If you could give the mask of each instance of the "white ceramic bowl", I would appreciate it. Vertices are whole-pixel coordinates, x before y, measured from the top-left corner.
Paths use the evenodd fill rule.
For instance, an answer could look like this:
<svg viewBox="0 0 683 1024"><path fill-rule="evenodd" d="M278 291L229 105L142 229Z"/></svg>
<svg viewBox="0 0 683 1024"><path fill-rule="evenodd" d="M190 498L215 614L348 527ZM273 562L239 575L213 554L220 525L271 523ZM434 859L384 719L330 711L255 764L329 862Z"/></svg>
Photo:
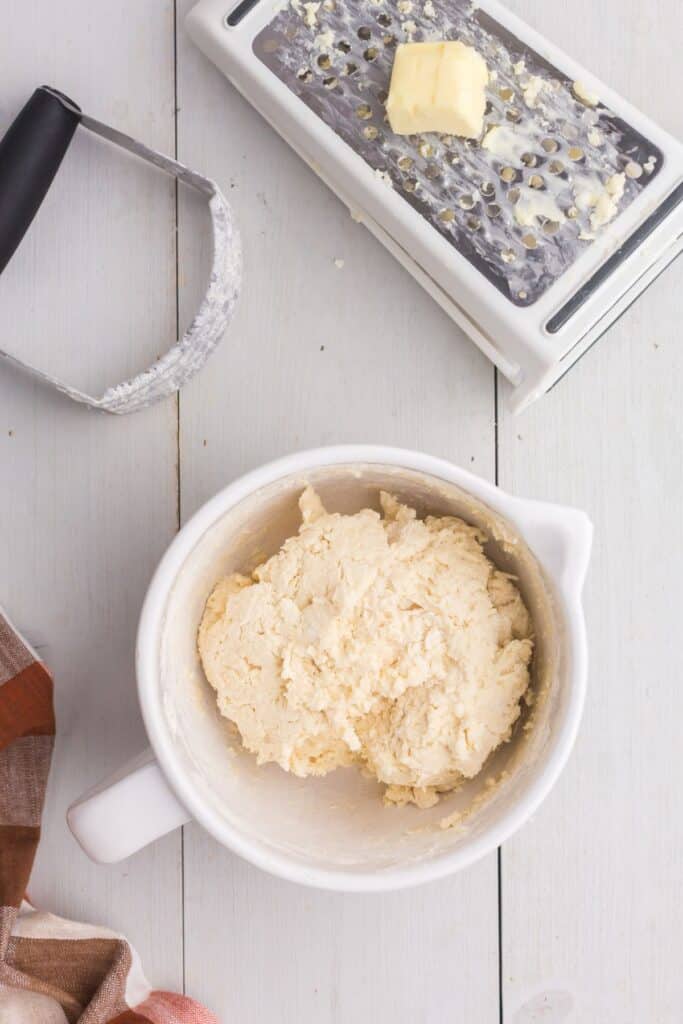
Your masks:
<svg viewBox="0 0 683 1024"><path fill-rule="evenodd" d="M378 446L341 446L304 452L279 459L236 480L200 509L178 534L161 561L146 596L138 630L137 671L140 702L152 750L80 799L69 811L69 824L83 847L96 861L116 861L193 817L221 843L267 871L304 884L337 890L374 891L400 888L438 878L462 868L493 850L528 819L556 781L574 742L584 701L587 655L581 592L590 552L592 527L581 511L511 497L489 483L442 460L424 454ZM511 740L495 753L480 776L430 809L383 807L380 787L352 768L338 770L321 779L296 779L273 765L258 767L216 710L214 694L204 678L197 655L196 632L206 598L217 578L234 569L249 570L299 528L298 496L307 481L315 485L329 509L348 512L377 503L379 488L386 488L424 513L457 514L487 527L491 539L487 550L495 562L517 575L538 631L532 682L539 697L529 719L521 718ZM438 822L455 810L466 812L460 829L441 829Z"/></svg>

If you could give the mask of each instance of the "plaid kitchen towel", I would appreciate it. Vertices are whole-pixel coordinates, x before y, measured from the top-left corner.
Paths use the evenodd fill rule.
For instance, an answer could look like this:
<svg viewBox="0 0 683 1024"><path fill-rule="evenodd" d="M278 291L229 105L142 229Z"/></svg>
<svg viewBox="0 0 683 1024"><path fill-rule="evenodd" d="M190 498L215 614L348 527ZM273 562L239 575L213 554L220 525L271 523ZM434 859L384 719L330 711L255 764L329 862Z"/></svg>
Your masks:
<svg viewBox="0 0 683 1024"><path fill-rule="evenodd" d="M218 1024L217 1018L197 1003L181 995L150 990L137 956L126 939L104 928L75 923L35 909L23 899L40 835L40 823L55 733L52 679L29 645L16 632L0 609L0 1024L180 1024Z"/></svg>

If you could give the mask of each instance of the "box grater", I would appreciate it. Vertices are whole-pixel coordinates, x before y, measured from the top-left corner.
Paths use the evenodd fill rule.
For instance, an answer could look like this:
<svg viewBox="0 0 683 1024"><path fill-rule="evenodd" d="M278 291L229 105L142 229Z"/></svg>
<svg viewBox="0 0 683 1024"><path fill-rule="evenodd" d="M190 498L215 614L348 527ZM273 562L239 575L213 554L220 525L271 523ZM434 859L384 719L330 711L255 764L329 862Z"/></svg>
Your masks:
<svg viewBox="0 0 683 1024"><path fill-rule="evenodd" d="M228 78L430 294L512 383L512 408L518 412L554 384L683 249L683 146L496 2L474 5L468 0L246 0L230 7L230 0L200 0L186 19L190 35ZM484 129L478 141L434 134L403 137L392 134L384 111L396 45L402 42L457 38L473 46L485 57L490 73Z"/></svg>

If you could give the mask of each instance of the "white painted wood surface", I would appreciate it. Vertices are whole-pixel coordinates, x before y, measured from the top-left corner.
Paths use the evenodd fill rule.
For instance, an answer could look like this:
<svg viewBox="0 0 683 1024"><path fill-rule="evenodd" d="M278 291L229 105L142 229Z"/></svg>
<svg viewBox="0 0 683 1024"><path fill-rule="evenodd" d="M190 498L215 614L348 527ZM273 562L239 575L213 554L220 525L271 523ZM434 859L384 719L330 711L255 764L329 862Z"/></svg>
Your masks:
<svg viewBox="0 0 683 1024"><path fill-rule="evenodd" d="M506 1021L522 1024L538 1021L675 1024L683 1020L683 976L676 963L681 931L681 875L683 868L683 816L677 790L683 659L678 641L683 571L680 514L683 480L683 423L679 401L683 359L680 341L683 282L680 263L663 275L550 395L520 419L502 414L499 432L500 485L516 492L584 506L595 523L595 550L586 593L591 661L587 707L576 750L558 787L530 825L503 849L503 1001ZM578 58L679 138L683 137L680 64L681 16L678 4L630 2L597 6L589 0L576 0L570 5L517 0L515 7L548 37L570 45Z"/></svg>
<svg viewBox="0 0 683 1024"><path fill-rule="evenodd" d="M81 853L65 827L65 808L83 789L145 745L134 684L133 651L137 615L147 581L177 525L177 420L174 400L132 418L96 416L2 367L0 380L0 601L45 657L55 674L58 732L43 839L31 886L33 901L55 912L124 930L139 949L151 977L168 987L182 985L181 837L172 835L127 863L109 868L97 868ZM17 351L85 386L97 388L147 364L175 332L176 300L174 193L169 183L84 133L75 139L37 221L0 281L0 304L3 339ZM97 7L73 0L68 3L18 5L3 26L0 44L0 126L2 131L36 86L46 81L73 95L84 108L163 149L174 145L173 4L141 4L133 0Z"/></svg>
<svg viewBox="0 0 683 1024"><path fill-rule="evenodd" d="M337 441L373 441L424 448L472 466L491 479L494 472L494 375L491 367L276 135L254 113L186 38L179 38L179 154L228 186L245 238L245 286L236 323L210 369L184 390L180 400L182 511L183 519L235 474L288 450ZM440 1024L446 1007L455 1020L494 1021L498 1013L497 863L494 855L465 875L417 892L365 898L311 892L271 879L228 854L196 826L185 829L186 905L186 984L231 1019L274 1022L419 1021ZM190 315L203 281L192 212L182 207L180 225L181 319ZM455 983L454 964L461 967L468 982Z"/></svg>
<svg viewBox="0 0 683 1024"><path fill-rule="evenodd" d="M508 416L502 383L496 432L494 370L190 44L181 27L191 0L178 0L176 47L172 3L50 4L43 0L17 9L1 40L0 131L36 84L45 80L71 93L92 113L171 153L177 141L179 158L218 179L234 205L245 237L246 280L237 320L207 370L174 401L128 419L94 416L1 369L0 386L0 599L43 651L56 673L60 732L43 843L31 891L35 900L65 914L120 927L137 945L154 984L188 988L228 1022L409 1022L667 1024L683 1020L683 991L678 960L683 824L676 787L681 661L676 638L681 598L680 520L682 433L678 382L683 364L676 328L682 311L680 267L670 269L555 390L521 418ZM90 866L67 834L63 816L67 802L145 742L134 693L132 657L136 617L149 574L178 523L235 474L293 448L342 441L376 441L426 449L494 478L497 437L499 482L510 491L583 505L597 523L596 552L587 592L592 658L590 695L579 744L564 778L534 821L502 849L502 1018L500 1014L498 868L496 856L450 880L407 893L374 897L323 895L272 879L231 856L193 825L115 868ZM2 327L16 349L94 389L140 367L169 341L176 319L175 203L172 185L91 139L78 139L37 222L0 282ZM558 4L510 0L512 7L678 135L683 135L679 98L680 15L675 0ZM207 262L203 213L191 198L180 195L178 301L182 325L195 307Z"/></svg>

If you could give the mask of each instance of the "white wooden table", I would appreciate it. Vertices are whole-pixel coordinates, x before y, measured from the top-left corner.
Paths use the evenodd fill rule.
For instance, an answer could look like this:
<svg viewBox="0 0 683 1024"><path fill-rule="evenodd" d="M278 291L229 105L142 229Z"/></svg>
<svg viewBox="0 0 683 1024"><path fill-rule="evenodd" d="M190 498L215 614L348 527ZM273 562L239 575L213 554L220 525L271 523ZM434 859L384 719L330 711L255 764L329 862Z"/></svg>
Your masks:
<svg viewBox="0 0 683 1024"><path fill-rule="evenodd" d="M678 1024L683 1018L683 976L680 967L683 812L680 798L683 560L680 538L683 432L681 413L683 284L680 265L669 270L552 393L518 419L506 413L506 386L474 348L188 41L181 23L191 0L123 0L95 5L85 0L33 0L4 20L0 45L0 131L4 129L36 85L46 81L74 96L88 111L218 179L235 207L245 239L246 279L237 320L209 366L178 398L126 419L93 414L0 367L0 598L55 671L59 734L43 840L32 884L33 900L61 914L110 925L130 935L155 985L187 989L229 1022L244 1024L495 1024ZM145 745L132 672L137 611L153 567L181 521L233 476L289 449L343 441L388 443L423 449L458 462L518 493L584 506L595 522L597 541L586 595L592 659L588 704L577 748L561 781L534 821L500 851L459 876L415 891L374 897L324 894L274 880L229 854L193 825L115 867L89 864L65 828L64 809L77 794ZM3 344L94 389L143 367L192 315L207 263L204 211L182 193L177 212L173 184L81 132L34 226L0 283ZM683 133L680 12L677 0L513 1L514 9L680 137Z"/></svg>

